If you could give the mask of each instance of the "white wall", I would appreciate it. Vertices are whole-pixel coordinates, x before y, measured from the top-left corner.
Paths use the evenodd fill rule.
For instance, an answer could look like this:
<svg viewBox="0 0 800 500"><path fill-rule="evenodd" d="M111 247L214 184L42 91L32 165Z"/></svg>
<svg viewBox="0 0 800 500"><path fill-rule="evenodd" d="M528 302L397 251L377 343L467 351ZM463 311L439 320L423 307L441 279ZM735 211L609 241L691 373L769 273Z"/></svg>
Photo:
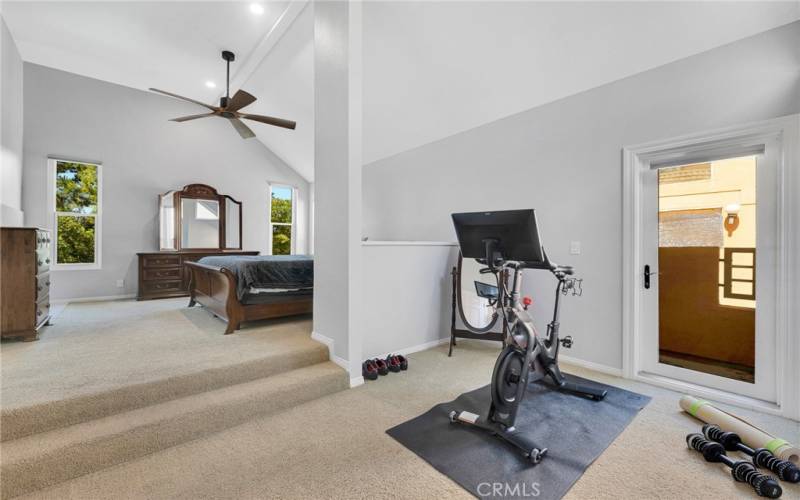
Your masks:
<svg viewBox="0 0 800 500"><path fill-rule="evenodd" d="M361 251L363 262L363 296L361 321L364 333L362 342L364 359L394 353L405 353L431 347L442 339L449 337L450 329L451 294L451 268L455 266L458 252L456 245L418 243L414 244L399 244L395 242L368 242L363 244Z"/></svg>
<svg viewBox="0 0 800 500"><path fill-rule="evenodd" d="M183 123L168 122L169 118L198 113L198 106L161 96L27 63L25 67L25 129L23 201L27 224L53 228L53 216L48 212L47 159L49 154L71 159L103 162L102 250L102 269L94 271L54 271L51 297L56 299L134 294L136 290L137 266L136 252L158 250L158 194L192 183L206 183L243 202L243 249L267 252L268 181L297 186L299 199L298 232L303 238L297 253L305 253L308 183L255 139L243 140L225 119L209 118ZM115 281L124 278L125 288L117 288Z"/></svg>
<svg viewBox="0 0 800 500"><path fill-rule="evenodd" d="M360 50L360 4L334 1L314 3L315 59L315 112L314 239L315 269L314 332L333 342L332 355L346 365L353 379L360 379L361 348L360 325L361 255L360 251L361 215L361 173Z"/></svg>
<svg viewBox="0 0 800 500"><path fill-rule="evenodd" d="M625 145L800 112L800 21L518 114L367 165L364 169L364 233L372 240L455 240L449 215L453 212L492 209L537 208L544 243L553 261L575 265L584 282L584 297L565 300L563 311L563 334L572 334L576 342L569 356L617 368L621 367L622 184L621 148ZM553 280L548 275L528 271L526 290L534 296L534 311L542 327L552 306ZM569 245L572 240L582 241L582 255L569 255Z"/></svg>
<svg viewBox="0 0 800 500"><path fill-rule="evenodd" d="M0 226L23 226L23 217L21 196L22 190L23 123L23 63L14 41L4 21L0 17L0 114L2 118L0 126L0 144L2 148L2 156L0 160Z"/></svg>

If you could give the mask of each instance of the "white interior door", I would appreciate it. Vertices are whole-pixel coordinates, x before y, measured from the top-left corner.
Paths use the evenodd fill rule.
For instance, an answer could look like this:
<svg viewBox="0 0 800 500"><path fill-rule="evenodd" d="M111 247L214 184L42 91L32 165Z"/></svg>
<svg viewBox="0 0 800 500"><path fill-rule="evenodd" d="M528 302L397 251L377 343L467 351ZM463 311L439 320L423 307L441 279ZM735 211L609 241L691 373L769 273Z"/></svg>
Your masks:
<svg viewBox="0 0 800 500"><path fill-rule="evenodd" d="M776 312L779 180L777 175L780 150L776 143L766 143L744 150L716 150L694 155L691 159L653 164L641 171L641 227L639 285L640 315L638 353L640 372L771 402L777 402ZM738 176L745 179L738 188L730 178ZM712 276L718 277L714 294L710 289ZM649 286L646 286L645 265L650 267ZM719 256L717 263L710 263L715 253Z"/></svg>

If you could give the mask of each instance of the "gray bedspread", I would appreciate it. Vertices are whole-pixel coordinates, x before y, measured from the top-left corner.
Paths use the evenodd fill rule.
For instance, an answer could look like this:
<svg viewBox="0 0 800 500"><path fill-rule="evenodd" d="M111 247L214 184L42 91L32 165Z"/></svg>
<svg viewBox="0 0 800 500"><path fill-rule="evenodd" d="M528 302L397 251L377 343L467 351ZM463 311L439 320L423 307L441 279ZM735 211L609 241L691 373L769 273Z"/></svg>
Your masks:
<svg viewBox="0 0 800 500"><path fill-rule="evenodd" d="M313 257L305 255L254 256L230 255L232 256L208 256L200 259L198 263L229 269L237 278L237 295L240 301L251 288L257 288L268 289L272 288L287 289L313 288Z"/></svg>

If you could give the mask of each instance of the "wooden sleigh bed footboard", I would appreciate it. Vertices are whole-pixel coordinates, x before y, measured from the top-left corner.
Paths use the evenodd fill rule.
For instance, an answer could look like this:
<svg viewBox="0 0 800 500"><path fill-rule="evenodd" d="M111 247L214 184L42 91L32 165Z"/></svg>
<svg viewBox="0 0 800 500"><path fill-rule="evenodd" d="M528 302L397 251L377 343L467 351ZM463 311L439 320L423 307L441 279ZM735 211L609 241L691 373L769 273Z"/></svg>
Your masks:
<svg viewBox="0 0 800 500"><path fill-rule="evenodd" d="M243 304L238 298L236 276L226 268L208 265L195 262L185 262L190 271L190 283L189 287L190 295L189 308L199 303L215 315L227 322L226 335L232 333L240 328L241 322L289 316L294 315L311 313L313 309L313 300L311 296L289 296L266 303Z"/></svg>

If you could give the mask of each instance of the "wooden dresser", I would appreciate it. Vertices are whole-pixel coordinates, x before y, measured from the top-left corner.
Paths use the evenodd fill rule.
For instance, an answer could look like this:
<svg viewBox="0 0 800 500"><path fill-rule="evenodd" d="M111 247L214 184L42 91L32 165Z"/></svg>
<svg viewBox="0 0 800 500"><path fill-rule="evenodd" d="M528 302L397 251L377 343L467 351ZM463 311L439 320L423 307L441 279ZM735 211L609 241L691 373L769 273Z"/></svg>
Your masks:
<svg viewBox="0 0 800 500"><path fill-rule="evenodd" d="M40 329L49 323L50 315L49 290L50 286L51 237L48 230L36 228L15 228L3 227L1 231L0 252L2 253L0 273L1 279L0 301L2 306L1 334L3 338L18 337L25 341L37 340Z"/></svg>
<svg viewBox="0 0 800 500"><path fill-rule="evenodd" d="M225 251L219 250L199 251L186 250L180 251L138 252L138 300L143 300L174 297L188 296L190 273L184 263L196 261L205 256L218 255L259 255L258 251Z"/></svg>

